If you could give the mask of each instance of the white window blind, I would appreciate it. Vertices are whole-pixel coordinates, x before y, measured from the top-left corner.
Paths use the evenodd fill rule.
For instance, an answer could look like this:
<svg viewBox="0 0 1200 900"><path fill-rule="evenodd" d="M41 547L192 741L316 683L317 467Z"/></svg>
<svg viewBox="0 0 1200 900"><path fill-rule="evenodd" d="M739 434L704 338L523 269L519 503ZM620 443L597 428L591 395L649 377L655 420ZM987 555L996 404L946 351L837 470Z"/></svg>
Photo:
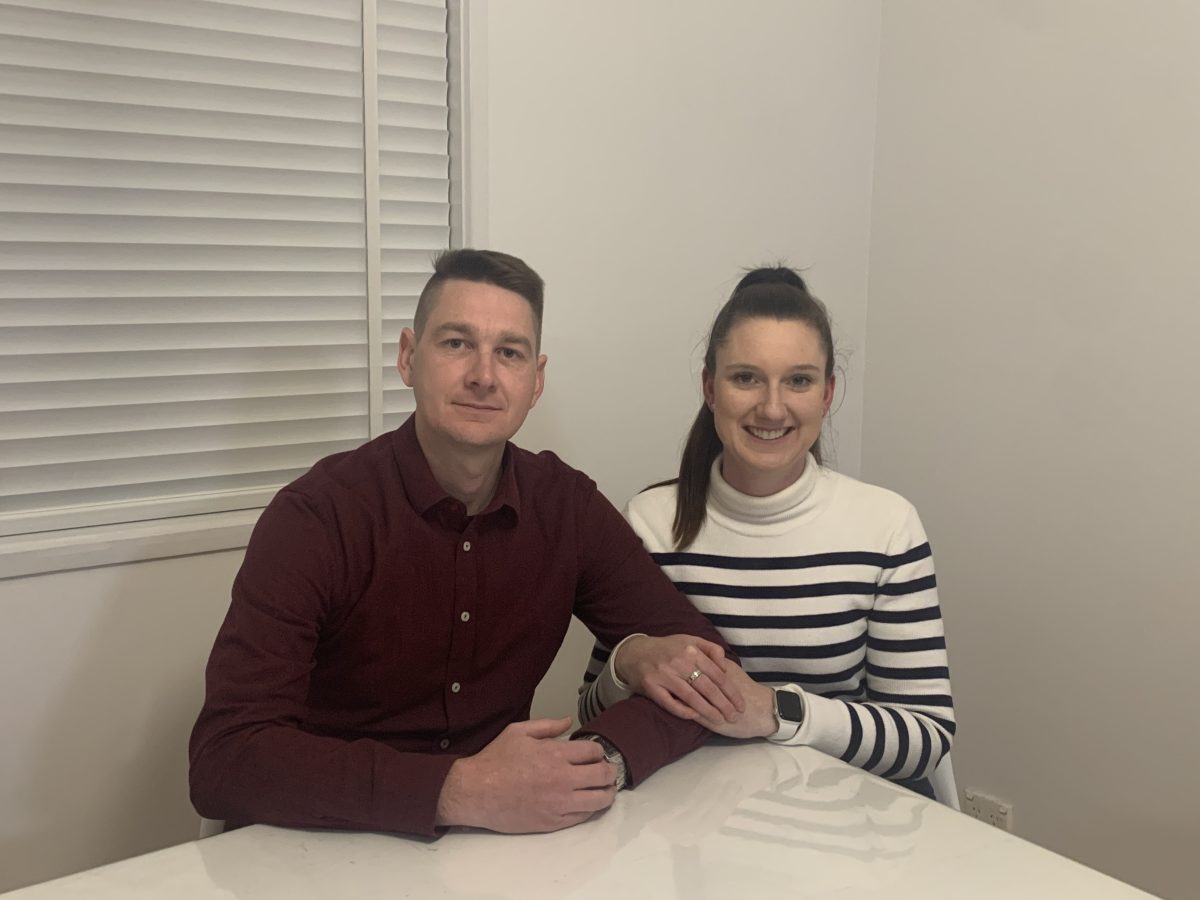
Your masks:
<svg viewBox="0 0 1200 900"><path fill-rule="evenodd" d="M433 253L450 242L446 3L338 0L30 0L0 3L0 536L255 508L322 456L357 445L412 410L408 390L391 374L398 331L410 318Z"/></svg>

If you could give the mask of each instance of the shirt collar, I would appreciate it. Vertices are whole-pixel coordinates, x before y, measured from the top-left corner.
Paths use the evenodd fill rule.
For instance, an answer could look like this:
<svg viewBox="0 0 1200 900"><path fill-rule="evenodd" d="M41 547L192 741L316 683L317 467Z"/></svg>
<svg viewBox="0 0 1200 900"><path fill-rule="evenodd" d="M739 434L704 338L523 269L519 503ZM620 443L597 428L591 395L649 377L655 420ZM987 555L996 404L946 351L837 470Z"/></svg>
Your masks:
<svg viewBox="0 0 1200 900"><path fill-rule="evenodd" d="M394 454L404 489L415 511L423 517L436 507L448 502L461 508L461 503L450 496L434 477L416 435L415 416L411 416L392 433ZM519 519L521 504L516 472L517 462L516 448L510 442L506 442L501 462L501 469L495 493L489 504L479 515L486 517L499 513L514 525Z"/></svg>

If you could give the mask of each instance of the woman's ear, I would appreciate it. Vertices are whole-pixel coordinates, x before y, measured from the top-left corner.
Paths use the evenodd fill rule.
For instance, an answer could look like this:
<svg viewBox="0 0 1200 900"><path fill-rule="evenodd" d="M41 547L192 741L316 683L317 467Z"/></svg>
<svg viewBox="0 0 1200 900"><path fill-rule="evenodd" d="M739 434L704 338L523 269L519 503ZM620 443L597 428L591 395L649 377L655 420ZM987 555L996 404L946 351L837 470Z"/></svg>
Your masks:
<svg viewBox="0 0 1200 900"><path fill-rule="evenodd" d="M713 377L706 367L702 371L702 391L705 403L710 410L715 409L715 391Z"/></svg>

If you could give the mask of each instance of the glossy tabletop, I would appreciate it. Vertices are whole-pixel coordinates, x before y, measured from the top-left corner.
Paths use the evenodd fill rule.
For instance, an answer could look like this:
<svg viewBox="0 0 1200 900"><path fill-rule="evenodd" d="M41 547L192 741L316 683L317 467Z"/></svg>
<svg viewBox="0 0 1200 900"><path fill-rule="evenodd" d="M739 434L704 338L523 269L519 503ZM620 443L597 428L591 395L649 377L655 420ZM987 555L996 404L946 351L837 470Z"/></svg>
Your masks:
<svg viewBox="0 0 1200 900"><path fill-rule="evenodd" d="M1009 898L1135 898L1147 894L807 748L786 748L760 743L706 747L656 774L637 790L622 792L611 810L585 824L555 834L510 836L456 829L439 840L257 826L168 849L4 895L9 900L140 898L252 898L258 900L359 897L423 898L593 898L601 900L742 898Z"/></svg>

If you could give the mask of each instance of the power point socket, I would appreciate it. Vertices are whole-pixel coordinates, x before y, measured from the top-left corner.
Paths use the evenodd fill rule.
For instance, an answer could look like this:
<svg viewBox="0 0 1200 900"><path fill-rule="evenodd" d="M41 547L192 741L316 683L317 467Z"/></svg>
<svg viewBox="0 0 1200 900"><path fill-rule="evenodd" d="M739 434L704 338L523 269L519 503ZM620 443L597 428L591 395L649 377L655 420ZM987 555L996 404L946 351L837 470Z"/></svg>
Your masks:
<svg viewBox="0 0 1200 900"><path fill-rule="evenodd" d="M1011 803L972 789L965 789L963 795L962 812L967 815L1007 832L1012 832L1013 820L1013 808Z"/></svg>

